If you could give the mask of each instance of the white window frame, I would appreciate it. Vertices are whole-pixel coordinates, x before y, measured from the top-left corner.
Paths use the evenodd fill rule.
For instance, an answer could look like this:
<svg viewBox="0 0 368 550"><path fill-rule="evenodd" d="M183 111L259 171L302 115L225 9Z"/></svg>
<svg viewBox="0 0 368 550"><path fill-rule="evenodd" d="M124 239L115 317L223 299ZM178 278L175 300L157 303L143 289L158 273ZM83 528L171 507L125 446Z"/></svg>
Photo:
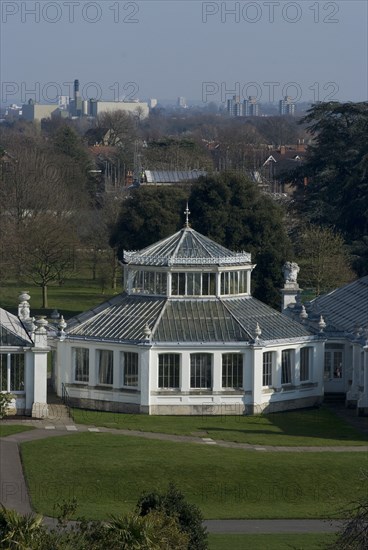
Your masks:
<svg viewBox="0 0 368 550"><path fill-rule="evenodd" d="M190 355L190 388L193 390L211 390L213 386L213 355L209 353L194 353ZM196 385L192 385L192 381L194 378L196 384L198 379L201 383L201 381L206 379L206 385ZM208 372L210 377L209 380L210 384L208 384ZM193 370L195 371L193 376Z"/></svg>
<svg viewBox="0 0 368 550"><path fill-rule="evenodd" d="M239 353L223 353L222 356L222 389L243 389L244 382L243 373L244 359L243 354ZM239 384L234 384L234 378L239 379L240 377L241 383ZM237 371L235 377L234 375L234 371ZM233 383L228 383L230 379Z"/></svg>
<svg viewBox="0 0 368 550"><path fill-rule="evenodd" d="M284 349L281 353L281 382L282 386L292 385L294 380L295 372L295 349ZM285 374L288 374L285 381Z"/></svg>
<svg viewBox="0 0 368 550"><path fill-rule="evenodd" d="M308 346L306 347L300 348L300 368L299 370L300 382L303 383L310 381L312 378L312 363L313 347ZM308 376L303 378L302 379L303 369L305 367L306 367ZM307 362L305 366L304 364L304 360L303 356L307 351Z"/></svg>
<svg viewBox="0 0 368 550"><path fill-rule="evenodd" d="M112 387L114 382L114 355L112 350L102 349L96 349L97 361L97 375L98 385L103 386ZM101 381L101 360L102 354L108 354L108 358L112 357L111 364L109 360L107 365L102 367L108 369L109 379L111 373L111 382L105 382Z"/></svg>
<svg viewBox="0 0 368 550"><path fill-rule="evenodd" d="M74 382L80 384L84 384L89 383L89 374L90 376L89 367L89 348L79 347L72 347L72 352L73 377ZM85 372L82 374L83 380L77 378L77 360L79 352L83 352L87 357L82 358L83 363L82 367L82 371L87 367L87 375Z"/></svg>
<svg viewBox="0 0 368 550"><path fill-rule="evenodd" d="M181 355L177 353L159 353L158 356L158 372L157 370L158 377L157 384L159 389L163 389L176 390L180 389L181 365ZM162 378L163 383L166 380L173 380L173 382L169 384L160 383ZM161 374L162 369L168 369L166 373ZM171 362L173 358L175 360ZM175 383L177 379L177 384Z"/></svg>
<svg viewBox="0 0 368 550"><path fill-rule="evenodd" d="M122 380L122 387L132 388L136 389L140 387L140 377L139 358L139 354L136 352L125 351L121 353ZM129 376L136 376L137 383L133 384L126 383L126 378L128 375L127 370L132 368L132 367L136 368L136 374L130 372ZM130 363L133 356L134 358L134 365Z"/></svg>
<svg viewBox="0 0 368 550"><path fill-rule="evenodd" d="M273 376L274 356L274 352L270 351L264 351L262 358L262 387L271 387L273 382Z"/></svg>
<svg viewBox="0 0 368 550"><path fill-rule="evenodd" d="M5 365L6 377L6 388L1 388L1 393L11 393L15 395L24 394L25 392L25 358L23 353L9 352L0 352L0 355L6 356L6 361L4 361ZM23 383L23 389L19 390L12 389L12 373L15 368L19 368L19 365L14 365L12 359L16 357L22 358L22 364L20 365L23 371L23 376L20 378L23 378L22 385Z"/></svg>

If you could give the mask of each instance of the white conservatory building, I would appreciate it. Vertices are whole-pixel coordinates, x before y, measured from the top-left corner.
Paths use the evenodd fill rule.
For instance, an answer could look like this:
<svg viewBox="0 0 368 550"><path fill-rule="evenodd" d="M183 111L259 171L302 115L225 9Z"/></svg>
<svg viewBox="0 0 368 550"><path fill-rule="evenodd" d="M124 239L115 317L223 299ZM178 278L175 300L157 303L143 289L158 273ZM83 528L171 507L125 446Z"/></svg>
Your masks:
<svg viewBox="0 0 368 550"><path fill-rule="evenodd" d="M340 395L345 398L346 405L357 409L358 413L363 415L368 414L368 275L318 297L302 306L298 299L295 303L291 303L285 308L285 313L295 319L304 318L304 325L314 333L318 330L317 326L322 315L324 322L325 349L323 373L325 394L331 394Z"/></svg>
<svg viewBox="0 0 368 550"><path fill-rule="evenodd" d="M125 292L95 308L70 320L60 339L55 340L56 349L55 382L58 395L68 392L70 405L91 409L165 415L194 414L250 414L300 408L319 404L323 398L323 376L324 342L323 334L313 334L302 324L274 310L251 296L251 274L254 267L250 254L232 252L190 228L187 220L186 226L179 232L140 251L123 252Z"/></svg>
<svg viewBox="0 0 368 550"><path fill-rule="evenodd" d="M49 349L46 329L47 321L42 317L35 319L30 317L29 301L30 296L24 291L19 297L18 316L13 315L0 307L0 392L9 393L13 396L8 410L8 414L23 414L38 418L42 418L48 415L47 396L47 357Z"/></svg>

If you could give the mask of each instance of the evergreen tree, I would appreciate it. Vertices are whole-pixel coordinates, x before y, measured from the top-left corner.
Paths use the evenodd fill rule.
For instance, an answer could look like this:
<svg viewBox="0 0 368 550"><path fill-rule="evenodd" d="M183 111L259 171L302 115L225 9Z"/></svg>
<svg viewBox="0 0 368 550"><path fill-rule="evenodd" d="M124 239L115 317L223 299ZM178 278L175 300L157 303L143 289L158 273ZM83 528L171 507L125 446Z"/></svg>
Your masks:
<svg viewBox="0 0 368 550"><path fill-rule="evenodd" d="M352 103L329 102L315 104L301 122L308 124L308 128L314 139L313 145L309 148L307 161L302 168L303 175L309 178L308 186L299 185L299 208L309 222L337 228L341 231L348 242L359 239L368 234L368 102Z"/></svg>

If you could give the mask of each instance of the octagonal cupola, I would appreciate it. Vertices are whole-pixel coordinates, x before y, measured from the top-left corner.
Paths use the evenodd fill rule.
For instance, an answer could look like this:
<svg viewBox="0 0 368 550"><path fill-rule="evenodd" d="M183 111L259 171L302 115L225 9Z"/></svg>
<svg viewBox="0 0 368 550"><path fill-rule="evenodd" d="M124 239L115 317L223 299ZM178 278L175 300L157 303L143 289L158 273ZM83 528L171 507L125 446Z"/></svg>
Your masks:
<svg viewBox="0 0 368 550"><path fill-rule="evenodd" d="M250 295L251 272L254 267L251 262L251 254L244 252L234 252L218 244L191 228L188 222L188 211L186 211L187 219L184 228L172 235L139 251L124 251L123 258L125 289L128 294L138 294L162 296L188 297L199 296L207 297L243 295Z"/></svg>

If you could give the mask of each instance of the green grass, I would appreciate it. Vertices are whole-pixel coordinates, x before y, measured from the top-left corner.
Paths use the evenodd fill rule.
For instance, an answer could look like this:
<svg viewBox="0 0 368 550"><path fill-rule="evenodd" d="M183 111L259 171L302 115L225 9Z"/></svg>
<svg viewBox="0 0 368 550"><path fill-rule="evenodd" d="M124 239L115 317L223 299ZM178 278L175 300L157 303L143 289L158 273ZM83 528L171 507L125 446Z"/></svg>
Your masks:
<svg viewBox="0 0 368 550"><path fill-rule="evenodd" d="M335 534L328 533L316 534L272 534L238 535L209 535L209 550L243 550L247 549L252 550L318 550L326 549L327 545L332 545L336 537Z"/></svg>
<svg viewBox="0 0 368 550"><path fill-rule="evenodd" d="M12 425L0 424L0 437L4 437L18 433L20 433L26 431L32 430L35 428L31 426L21 425Z"/></svg>
<svg viewBox="0 0 368 550"><path fill-rule="evenodd" d="M102 433L81 433L21 444L23 464L33 504L37 512L52 515L55 502L76 496L79 504L79 515L94 519L104 519L113 513L117 514L133 510L141 492L166 489L169 481L174 481L190 501L201 508L206 518L240 519L253 518L320 518L333 517L348 503L367 493L361 479L361 470L368 465L366 453L291 453L276 452L264 453L200 445L192 443L178 443Z"/></svg>
<svg viewBox="0 0 368 550"><path fill-rule="evenodd" d="M104 301L109 299L113 294L112 290L107 287L103 293L99 280L93 281L87 278L71 278L65 282L62 286L52 285L48 286L48 307L45 311L41 309L42 302L41 289L28 281L22 280L3 283L0 286L0 306L14 313L17 311L18 297L21 290L28 290L31 297L30 301L32 314L49 314L56 308L67 318L89 309ZM117 292L122 292L121 286L119 287Z"/></svg>
<svg viewBox="0 0 368 550"><path fill-rule="evenodd" d="M74 409L73 416L76 423L114 428L183 435L203 435L217 440L221 440L260 445L301 446L360 445L367 443L367 437L358 432L328 409L322 408L254 416L162 416L132 415Z"/></svg>

